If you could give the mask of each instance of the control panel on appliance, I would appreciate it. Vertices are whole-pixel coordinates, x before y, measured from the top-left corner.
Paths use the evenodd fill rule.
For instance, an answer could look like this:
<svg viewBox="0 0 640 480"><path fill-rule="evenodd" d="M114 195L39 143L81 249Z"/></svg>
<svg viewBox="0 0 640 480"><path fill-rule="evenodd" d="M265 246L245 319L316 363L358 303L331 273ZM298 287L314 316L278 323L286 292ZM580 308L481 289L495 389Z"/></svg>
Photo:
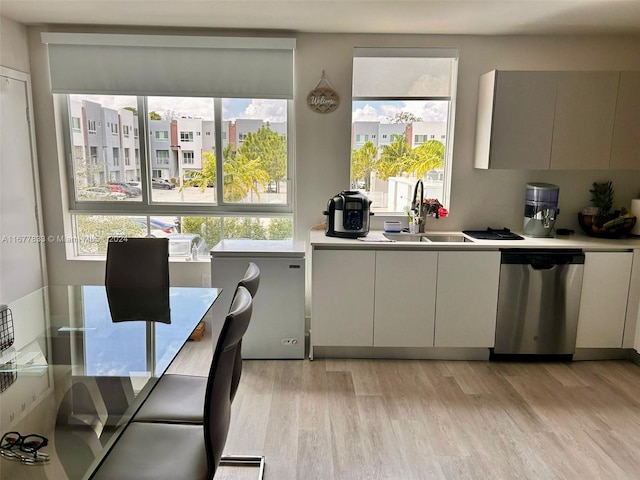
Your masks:
<svg viewBox="0 0 640 480"><path fill-rule="evenodd" d="M363 228L363 210L361 202L347 202L345 206L343 224L344 228L351 230L359 230Z"/></svg>

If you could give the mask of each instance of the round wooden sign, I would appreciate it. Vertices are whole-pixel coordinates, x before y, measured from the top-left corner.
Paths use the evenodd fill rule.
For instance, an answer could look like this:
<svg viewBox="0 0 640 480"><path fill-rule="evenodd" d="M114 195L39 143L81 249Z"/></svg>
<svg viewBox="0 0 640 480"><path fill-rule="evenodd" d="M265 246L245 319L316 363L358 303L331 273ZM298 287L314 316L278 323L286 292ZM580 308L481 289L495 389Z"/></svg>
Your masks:
<svg viewBox="0 0 640 480"><path fill-rule="evenodd" d="M314 111L320 113L329 113L335 110L339 105L340 100L338 95L332 88L324 87L317 87L308 94L307 101L308 106Z"/></svg>

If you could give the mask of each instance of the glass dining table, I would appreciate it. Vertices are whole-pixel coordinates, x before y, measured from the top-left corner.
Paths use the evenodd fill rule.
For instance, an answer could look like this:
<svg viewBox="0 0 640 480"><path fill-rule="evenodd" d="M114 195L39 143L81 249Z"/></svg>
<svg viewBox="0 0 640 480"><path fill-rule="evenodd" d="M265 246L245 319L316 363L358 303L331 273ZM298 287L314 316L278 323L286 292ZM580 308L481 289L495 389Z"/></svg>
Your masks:
<svg viewBox="0 0 640 480"><path fill-rule="evenodd" d="M0 478L34 480L80 480L89 478L153 388L185 344L200 321L205 319L222 290L214 288L174 287L169 288L166 310L158 321L145 320L139 312L124 321L114 318L118 299L103 286L86 285L44 287L9 304L4 309L3 322L10 321L11 330L0 327L2 334L11 341L2 344L0 355L0 435L5 437L0 449ZM121 298L145 298L147 303L156 302L153 296L131 292ZM33 444L40 448L35 453L36 462L31 461Z"/></svg>

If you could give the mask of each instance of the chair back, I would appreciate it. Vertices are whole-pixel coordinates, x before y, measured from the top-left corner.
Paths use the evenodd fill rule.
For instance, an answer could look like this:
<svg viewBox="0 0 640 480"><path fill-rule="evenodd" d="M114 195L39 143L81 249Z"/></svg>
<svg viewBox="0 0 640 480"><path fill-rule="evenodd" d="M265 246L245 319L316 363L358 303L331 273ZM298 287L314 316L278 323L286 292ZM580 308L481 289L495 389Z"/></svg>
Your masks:
<svg viewBox="0 0 640 480"><path fill-rule="evenodd" d="M168 238L110 238L108 243L105 273L105 285L112 318L113 322L135 320L159 321L170 324L169 296L169 259Z"/></svg>
<svg viewBox="0 0 640 480"><path fill-rule="evenodd" d="M229 430L232 400L231 395L231 388L236 356L242 338L248 327L252 312L252 297L246 288L239 286L229 312L226 317L215 349L207 383L204 410L204 431L206 448L210 471L215 473L219 464Z"/></svg>
<svg viewBox="0 0 640 480"><path fill-rule="evenodd" d="M169 242L167 238L127 238L113 237L108 240L105 274L105 285L123 288L169 288Z"/></svg>
<svg viewBox="0 0 640 480"><path fill-rule="evenodd" d="M260 281L260 268L253 262L249 262L248 267L243 277L238 284L234 298L238 290L238 287L242 286L248 290L252 298L255 298L256 293L257 293ZM232 382L231 393L231 399L234 399L238 389L242 371L242 361L241 346L242 342L241 341L238 349L237 349Z"/></svg>
<svg viewBox="0 0 640 480"><path fill-rule="evenodd" d="M258 291L260 280L260 271L258 266L254 262L250 262L244 276L239 283L239 285L245 287L249 292L253 299Z"/></svg>

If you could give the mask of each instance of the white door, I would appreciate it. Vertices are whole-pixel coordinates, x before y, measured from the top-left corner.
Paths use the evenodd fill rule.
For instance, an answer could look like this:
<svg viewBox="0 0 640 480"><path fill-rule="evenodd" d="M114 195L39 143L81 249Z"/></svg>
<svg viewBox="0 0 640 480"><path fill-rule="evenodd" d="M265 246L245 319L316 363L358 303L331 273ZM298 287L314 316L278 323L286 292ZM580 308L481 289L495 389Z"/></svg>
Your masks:
<svg viewBox="0 0 640 480"><path fill-rule="evenodd" d="M43 252L42 232L38 218L36 208L39 202L38 185L35 163L35 142L30 120L30 94L29 75L0 66L0 216L2 220L0 224L0 303L8 303L44 285Z"/></svg>

